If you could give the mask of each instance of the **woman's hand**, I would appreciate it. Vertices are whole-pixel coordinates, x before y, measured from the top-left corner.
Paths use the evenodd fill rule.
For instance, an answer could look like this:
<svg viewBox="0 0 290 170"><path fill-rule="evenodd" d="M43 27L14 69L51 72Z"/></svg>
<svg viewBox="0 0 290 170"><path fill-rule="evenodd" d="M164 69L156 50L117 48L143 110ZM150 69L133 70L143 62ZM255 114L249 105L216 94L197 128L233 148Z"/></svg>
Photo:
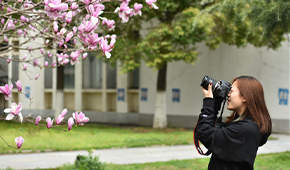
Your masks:
<svg viewBox="0 0 290 170"><path fill-rule="evenodd" d="M205 97L208 98L213 98L212 87L212 83L209 83L208 88L208 90L207 90L202 87L202 91L203 91Z"/></svg>

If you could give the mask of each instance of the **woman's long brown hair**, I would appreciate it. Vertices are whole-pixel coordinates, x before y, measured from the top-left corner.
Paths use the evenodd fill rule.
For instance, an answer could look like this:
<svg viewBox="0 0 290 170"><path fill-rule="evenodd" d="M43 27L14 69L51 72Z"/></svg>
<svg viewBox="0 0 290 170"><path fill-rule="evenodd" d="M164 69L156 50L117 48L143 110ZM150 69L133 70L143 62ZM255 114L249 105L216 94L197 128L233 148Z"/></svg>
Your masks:
<svg viewBox="0 0 290 170"><path fill-rule="evenodd" d="M256 122L259 127L262 134L268 134L270 135L272 131L272 125L271 118L270 116L265 102L263 88L261 84L256 78L249 76L242 76L235 78L232 82L232 83L237 82L237 86L240 92L240 95L244 97L246 101L246 109L242 118L243 119L246 117L250 117ZM239 116L235 110L231 115L227 117L228 119L225 123L229 123L231 122Z"/></svg>

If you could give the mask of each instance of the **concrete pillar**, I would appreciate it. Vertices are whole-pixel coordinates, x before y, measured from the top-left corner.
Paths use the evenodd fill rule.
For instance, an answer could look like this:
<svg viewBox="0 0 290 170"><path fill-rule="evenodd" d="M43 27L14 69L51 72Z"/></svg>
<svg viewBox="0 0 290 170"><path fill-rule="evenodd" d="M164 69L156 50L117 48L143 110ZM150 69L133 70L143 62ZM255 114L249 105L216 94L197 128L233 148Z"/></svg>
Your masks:
<svg viewBox="0 0 290 170"><path fill-rule="evenodd" d="M19 78L22 84L23 93L27 94L28 92L33 103L29 103L31 102L30 101L27 97L23 95L19 95L19 102L22 102L23 106L23 110L28 110L31 104L31 110L42 110L45 108L44 101L44 95L45 97L44 88L44 78L45 74L44 69L40 69L39 67L34 67L30 64L28 64L26 72L22 71L23 65L24 64L19 64ZM27 60L31 57L29 56L38 57L37 60L39 61L39 65L43 66L45 61L43 54L41 54L40 50L36 50L30 53L26 50L19 50L19 58L22 59L24 55L28 56L26 60ZM42 38L37 38L32 42L28 43L21 47L23 47L24 48L40 46L38 45L44 42ZM36 74L40 74L37 80L35 80ZM20 43L25 40L21 38L19 38ZM33 35L35 33L31 33L33 37Z"/></svg>
<svg viewBox="0 0 290 170"><path fill-rule="evenodd" d="M76 63L75 66L75 110L82 110L82 62L78 63Z"/></svg>
<svg viewBox="0 0 290 170"><path fill-rule="evenodd" d="M55 112L56 108L56 91L57 87L56 89L57 85L57 70L58 69L54 68L52 70L52 97L53 99L52 104L52 108ZM53 56L55 56L55 52L54 51ZM56 61L54 57L53 61Z"/></svg>
<svg viewBox="0 0 290 170"><path fill-rule="evenodd" d="M127 86L128 88L127 82L128 84L127 79L128 78L127 74L119 73L120 67L121 69L120 62L119 60L117 63L117 70L116 68L117 73L117 107L116 109L118 113L127 113L128 111L128 101ZM123 93L124 97L124 101L122 101L118 100L120 93L119 91L122 91L121 93ZM123 91L121 90L125 90Z"/></svg>
<svg viewBox="0 0 290 170"><path fill-rule="evenodd" d="M288 34L288 48L289 46L288 50L289 62L288 60L289 63L289 67L288 65L289 69L288 77L289 81L289 85L288 90L290 90L290 34ZM290 133L290 106L288 106L288 118L289 118L288 122L288 126L289 128L288 133ZM288 98L288 103L289 101L289 96Z"/></svg>
<svg viewBox="0 0 290 170"><path fill-rule="evenodd" d="M11 83L12 75L12 60L8 65L8 84L10 88L12 81ZM12 102L11 101L9 98L8 103L8 107L10 107ZM10 52L8 55L9 58L12 58L12 56ZM11 43L11 42L12 41L8 42ZM22 84L23 84L23 83L21 80ZM10 48L11 50L11 47Z"/></svg>
<svg viewBox="0 0 290 170"><path fill-rule="evenodd" d="M106 67L107 69L107 65L104 61L102 64L102 110L103 112L107 112L108 108L107 107L107 95L106 91L107 81L107 71Z"/></svg>

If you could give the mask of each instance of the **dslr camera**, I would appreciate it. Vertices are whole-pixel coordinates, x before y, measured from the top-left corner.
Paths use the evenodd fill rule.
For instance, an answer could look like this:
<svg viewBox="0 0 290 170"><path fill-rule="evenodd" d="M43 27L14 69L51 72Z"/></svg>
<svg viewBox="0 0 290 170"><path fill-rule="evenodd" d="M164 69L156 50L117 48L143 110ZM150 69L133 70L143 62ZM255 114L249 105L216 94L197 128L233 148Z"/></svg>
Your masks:
<svg viewBox="0 0 290 170"><path fill-rule="evenodd" d="M209 83L212 83L212 91L215 98L219 98L226 99L229 92L230 92L231 88L231 83L228 82L224 80L217 81L211 78L206 75L205 75L200 85L201 86L205 89L208 90L208 87Z"/></svg>

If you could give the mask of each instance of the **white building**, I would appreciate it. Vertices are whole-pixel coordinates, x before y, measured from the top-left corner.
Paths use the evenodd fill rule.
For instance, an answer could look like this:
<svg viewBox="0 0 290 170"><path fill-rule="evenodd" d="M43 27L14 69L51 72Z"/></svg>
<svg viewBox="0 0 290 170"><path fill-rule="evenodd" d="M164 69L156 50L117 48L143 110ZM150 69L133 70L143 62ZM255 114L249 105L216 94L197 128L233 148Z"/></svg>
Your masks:
<svg viewBox="0 0 290 170"><path fill-rule="evenodd" d="M281 47L276 51L268 50L265 48L255 48L249 44L248 47L239 49L234 46L222 45L216 51L210 51L205 45L200 44L198 49L201 53L194 65L186 64L182 61L169 63L167 69L167 118L169 127L180 127L193 128L196 124L202 105L203 94L201 90L200 83L205 74L217 80L223 79L230 82L234 78L241 75L250 75L255 77L263 84L266 101L273 123L273 132L290 133L290 116L288 100L289 82L289 55L288 42L283 42ZM139 125L152 126L155 106L155 99L157 76L157 72L149 68L143 63L139 69L127 74L118 74L119 66L113 70L94 55L90 54L87 60L75 65L74 67L69 64L65 66L64 75L64 98L63 96L64 108L69 109L69 117L74 110L81 110L90 118L90 122L122 124ZM22 83L24 92L33 97L31 107L31 113L36 116L40 115L44 118L48 116L53 116L56 105L56 69L41 69L30 66L25 74L22 70L23 65L12 62L8 67L8 72L9 78L13 83L19 79ZM24 113L28 113L30 101L25 96L20 94L14 88L13 95L14 102L22 102L24 106ZM22 58L25 54L22 50L13 54L17 57ZM226 108L223 115L227 117L230 113ZM40 74L38 81L34 80L35 74ZM44 65L45 59L40 59L41 64ZM36 51L32 55L38 55Z"/></svg>

